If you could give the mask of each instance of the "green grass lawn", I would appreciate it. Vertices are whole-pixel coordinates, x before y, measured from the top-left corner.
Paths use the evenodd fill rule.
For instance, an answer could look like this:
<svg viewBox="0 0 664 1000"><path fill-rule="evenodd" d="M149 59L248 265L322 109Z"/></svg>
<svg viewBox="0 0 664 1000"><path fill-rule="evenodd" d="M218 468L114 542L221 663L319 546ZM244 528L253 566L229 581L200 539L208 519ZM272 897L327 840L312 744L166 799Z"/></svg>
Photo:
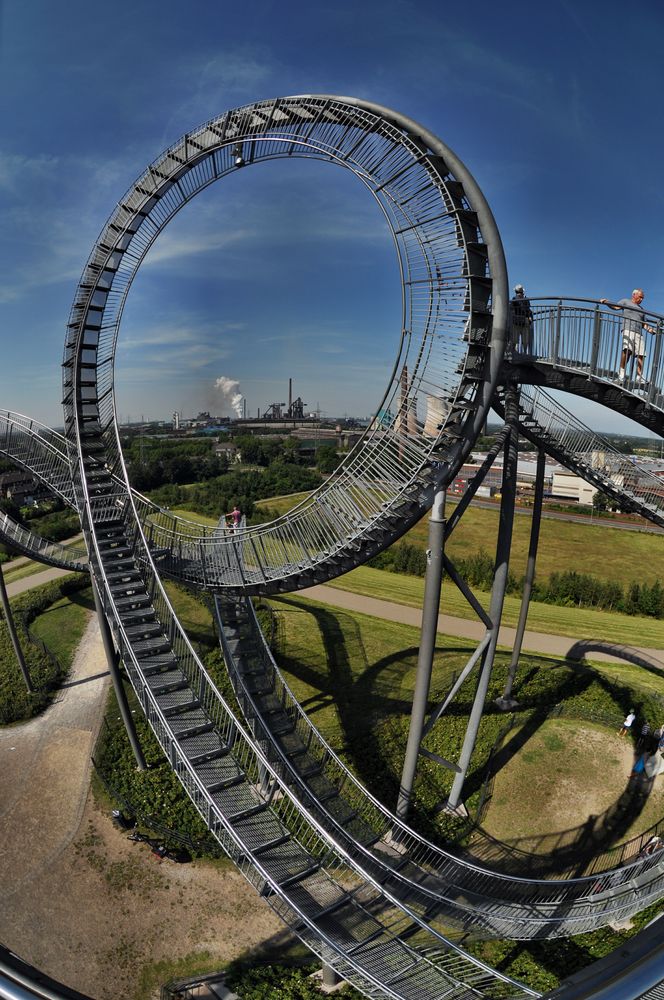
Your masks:
<svg viewBox="0 0 664 1000"><path fill-rule="evenodd" d="M603 580L618 580L625 584L634 579L651 584L658 578L664 581L664 535L645 531L639 532L622 530L605 523L601 525L589 522L585 524L542 517L536 573L543 578L567 568L591 573ZM499 515L498 504L494 510L471 505L448 540L446 550L452 560L471 555L482 549L491 554L495 551ZM515 515L510 569L518 577L524 573L528 550L531 525L530 512ZM264 506L280 514L288 511L308 494L303 493L261 501L256 504L257 508ZM402 541L427 547L428 513L403 537ZM454 502L448 502L447 515L451 515L455 507Z"/></svg>
<svg viewBox="0 0 664 1000"><path fill-rule="evenodd" d="M648 617L632 616L583 608L571 608L534 602L530 606L527 628L532 631L569 636L573 638L600 638L607 641L643 647L664 649L664 621ZM330 582L330 587L412 607L421 607L424 593L424 578L386 572L364 566L356 569ZM465 619L477 620L476 616L456 587L449 580L444 582L440 606L441 612ZM517 624L521 598L506 596L502 624L512 626ZM490 595L486 592L474 591L484 608L488 608Z"/></svg>
<svg viewBox="0 0 664 1000"><path fill-rule="evenodd" d="M295 696L331 745L386 804L395 801L416 675L419 629L410 626L381 620L353 611L335 609L294 594L269 600L277 615L276 652L281 667ZM653 728L664 720L655 716L664 701L664 676L626 665L605 665L593 671L570 668L554 657L529 654L521 656L515 687L516 697L523 701L524 710L539 713L540 724L555 705L562 704L608 719L608 731L614 735L628 701L633 700L639 712L646 713ZM468 795L477 794L486 755L505 719L494 707L491 700L501 693L511 652L499 649L468 785ZM435 741L430 747L447 759L457 759L477 677L473 672L446 715L427 738ZM438 638L433 665L429 705L436 705L449 689L452 677L464 666L475 645L470 641L444 636ZM423 761L419 770L422 802L439 802L449 778L442 769ZM585 775L591 762L587 759L580 765Z"/></svg>
<svg viewBox="0 0 664 1000"><path fill-rule="evenodd" d="M30 628L31 633L43 642L57 657L62 664L69 665L72 660L94 607L91 590L86 589L68 597L62 598L53 604L34 621Z"/></svg>

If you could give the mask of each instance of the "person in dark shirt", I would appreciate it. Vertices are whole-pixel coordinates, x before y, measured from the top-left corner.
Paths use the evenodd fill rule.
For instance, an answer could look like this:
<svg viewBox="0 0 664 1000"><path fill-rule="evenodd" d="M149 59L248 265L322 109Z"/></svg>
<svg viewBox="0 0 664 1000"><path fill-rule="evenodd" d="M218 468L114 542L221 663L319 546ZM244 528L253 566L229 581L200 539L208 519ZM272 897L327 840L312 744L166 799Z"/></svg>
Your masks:
<svg viewBox="0 0 664 1000"><path fill-rule="evenodd" d="M515 293L510 303L511 313L512 344L518 353L526 355L532 355L532 337L533 315L529 299L526 297L523 285L517 284L514 289Z"/></svg>

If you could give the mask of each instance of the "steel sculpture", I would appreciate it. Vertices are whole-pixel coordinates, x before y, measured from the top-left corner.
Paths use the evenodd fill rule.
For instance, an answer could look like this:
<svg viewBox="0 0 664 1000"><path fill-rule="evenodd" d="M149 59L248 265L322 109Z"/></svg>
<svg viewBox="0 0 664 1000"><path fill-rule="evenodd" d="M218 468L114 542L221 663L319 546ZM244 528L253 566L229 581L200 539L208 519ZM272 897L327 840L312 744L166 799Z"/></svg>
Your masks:
<svg viewBox="0 0 664 1000"><path fill-rule="evenodd" d="M506 485L494 590L484 638L464 673L479 665L481 679L450 805L459 800L495 650L508 562L517 434L524 435L655 521L664 518L660 499L644 476L628 476L611 455L597 463L594 436L531 383L596 397L659 431L664 404L660 352L662 317L653 319L642 385L630 370L623 385L617 379L618 316L587 300L533 300L533 336L527 357L508 338L506 267L495 222L477 185L456 155L429 131L394 111L355 98L303 95L254 104L228 112L184 136L146 169L110 216L86 264L69 317L63 363L65 438L12 414L0 413L0 450L50 484L80 515L110 665L121 658L143 710L174 771L214 835L248 880L327 967L372 997L415 998L526 997L538 994L471 957L447 935L456 928L523 938L574 933L628 916L662 894L664 868L656 858L639 859L590 881L523 879L492 871L425 842L403 822L423 733L441 717L454 691L425 722L427 682L441 568L473 599L442 548L472 494L473 486L446 523L443 491L467 456L492 404L505 409ZM113 365L122 312L131 283L147 251L180 208L211 183L251 164L300 155L348 168L373 196L391 231L401 276L402 314L394 365L375 420L333 478L282 519L237 533L200 529L156 507L129 487L117 430ZM423 624L420 711L414 719L402 800L395 815L368 794L331 752L288 691L260 635L249 596L298 589L358 566L401 535L434 503L432 596ZM191 645L162 587L163 573L216 593L225 657L246 721L234 717ZM659 944L645 934L628 957L617 957L622 998L664 980ZM0 996L37 995L35 980L3 956ZM576 997L611 988L601 968L574 988ZM359 889L348 889L349 871Z"/></svg>

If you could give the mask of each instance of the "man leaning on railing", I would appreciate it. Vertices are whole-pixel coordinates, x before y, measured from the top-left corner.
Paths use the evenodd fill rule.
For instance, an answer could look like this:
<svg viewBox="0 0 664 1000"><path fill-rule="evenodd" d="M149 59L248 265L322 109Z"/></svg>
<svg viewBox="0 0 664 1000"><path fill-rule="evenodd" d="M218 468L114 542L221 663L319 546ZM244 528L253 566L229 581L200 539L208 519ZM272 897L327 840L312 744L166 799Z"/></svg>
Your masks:
<svg viewBox="0 0 664 1000"><path fill-rule="evenodd" d="M644 387L643 372L643 364L645 355L643 329L651 333L655 333L655 329L644 322L645 311L641 305L644 297L643 289L634 289L630 299L624 298L614 304L603 298L598 301L612 309L622 312L622 328L623 348L621 358L619 374L619 382L623 385L625 378L625 370L628 362L635 354L637 358L637 376L639 380L640 387Z"/></svg>
<svg viewBox="0 0 664 1000"><path fill-rule="evenodd" d="M514 349L517 353L529 356L532 352L532 336L533 316L530 301L526 296L523 284L517 284L514 289L515 294L510 302L510 308L512 343Z"/></svg>

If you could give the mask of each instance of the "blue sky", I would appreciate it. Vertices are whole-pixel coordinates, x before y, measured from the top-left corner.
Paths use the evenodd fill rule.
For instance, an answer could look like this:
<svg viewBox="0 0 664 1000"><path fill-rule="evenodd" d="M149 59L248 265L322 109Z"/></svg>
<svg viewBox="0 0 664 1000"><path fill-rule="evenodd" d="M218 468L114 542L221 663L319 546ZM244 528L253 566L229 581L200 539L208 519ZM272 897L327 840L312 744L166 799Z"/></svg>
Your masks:
<svg viewBox="0 0 664 1000"><path fill-rule="evenodd" d="M645 307L664 313L662 254L664 132L662 126L664 10L658 0L638 0L630 5L566 0L456 3L400 0L323 2L120 0L103 6L75 0L0 0L0 322L3 350L0 366L0 405L60 425L60 367L67 316L82 266L106 218L127 188L161 149L201 122L243 103L289 94L326 93L361 97L394 108L422 123L450 145L472 171L493 209L505 246L511 283L523 282L529 294L621 298L637 285L646 289ZM391 367L400 326L400 298L393 250L378 209L346 171L298 160L242 170L204 192L177 217L153 248L132 288L125 313L117 361L116 386L121 419L168 418L172 412L229 411L214 384L221 376L238 381L250 414L287 398L289 375L296 395L326 414L368 414L376 406ZM617 415L572 402L575 412L598 429L621 430L627 426Z"/></svg>

